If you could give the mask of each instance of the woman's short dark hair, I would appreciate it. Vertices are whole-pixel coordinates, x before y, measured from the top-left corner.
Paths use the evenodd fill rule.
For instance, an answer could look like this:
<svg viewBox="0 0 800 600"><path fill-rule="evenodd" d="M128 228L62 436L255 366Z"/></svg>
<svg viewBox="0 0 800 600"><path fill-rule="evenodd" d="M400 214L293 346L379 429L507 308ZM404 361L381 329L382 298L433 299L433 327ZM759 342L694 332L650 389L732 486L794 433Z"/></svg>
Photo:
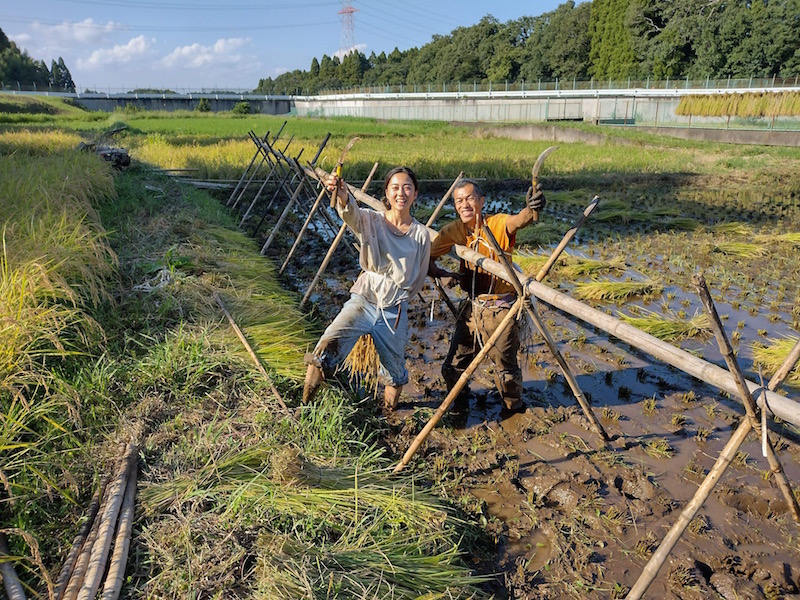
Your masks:
<svg viewBox="0 0 800 600"><path fill-rule="evenodd" d="M418 191L419 189L418 181L415 174L412 169L406 166L400 166L389 170L385 176L383 188L384 193L381 200L386 208L389 209L390 205L386 196L386 191L393 176L399 173L407 174L412 180L415 190Z"/></svg>

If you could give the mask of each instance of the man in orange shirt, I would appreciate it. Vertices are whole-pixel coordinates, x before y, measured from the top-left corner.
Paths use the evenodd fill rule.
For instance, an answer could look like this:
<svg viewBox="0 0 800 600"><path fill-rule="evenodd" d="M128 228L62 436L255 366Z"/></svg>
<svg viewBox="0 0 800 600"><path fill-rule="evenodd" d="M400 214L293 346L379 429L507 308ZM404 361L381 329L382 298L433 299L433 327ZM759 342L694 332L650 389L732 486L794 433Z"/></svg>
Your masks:
<svg viewBox="0 0 800 600"><path fill-rule="evenodd" d="M462 178L453 189L453 201L459 218L443 227L431 244L431 257L429 275L436 277L455 277L469 296L458 306L456 324L447 356L442 367L442 374L449 392L472 361L480 348L493 333L517 299L514 287L509 283L465 261L461 261L459 274L452 273L437 266L435 260L450 251L455 244L464 245L494 260L498 260L492 245L481 229L485 223L510 261L512 256L516 232L534 222L534 211L541 211L546 203L541 189L529 190L527 206L516 214L502 214L483 216L484 194L476 181ZM516 411L524 407L521 397L522 387L522 375L517 356L520 345L518 325L515 321L500 337L489 355L495 365L495 383L507 410ZM459 399L466 397L466 387Z"/></svg>

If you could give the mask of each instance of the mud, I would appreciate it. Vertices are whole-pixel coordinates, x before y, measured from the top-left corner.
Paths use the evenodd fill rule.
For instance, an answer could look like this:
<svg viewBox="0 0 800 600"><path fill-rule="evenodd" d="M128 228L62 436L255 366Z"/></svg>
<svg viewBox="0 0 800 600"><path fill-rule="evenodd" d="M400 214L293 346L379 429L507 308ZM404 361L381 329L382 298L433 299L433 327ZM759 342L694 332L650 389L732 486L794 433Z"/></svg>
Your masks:
<svg viewBox="0 0 800 600"><path fill-rule="evenodd" d="M492 552L472 558L476 571L498 574L487 590L499 598L625 598L646 564L697 489L745 413L738 400L540 303L541 315L611 442L606 449L581 411L556 362L540 338L527 334L520 357L524 375L524 412L505 412L494 388L491 362L485 362L472 378L468 400L451 410L428 438L411 463L425 463L436 486L482 523L496 542ZM794 523L766 462L757 436L751 433L649 587L646 598L800 598L800 527ZM396 411L386 417L386 442L399 457L446 396L440 369L454 321L431 285L411 303L412 335L407 354L411 377ZM762 338L765 330L778 335L796 334L792 301L780 300L755 311L748 301L735 301L742 290L735 285L717 297L728 329L739 331L742 340ZM343 259L332 263L312 300L318 321L326 325L339 309L359 271L353 260ZM327 249L326 240L310 235L305 249L287 271L286 285L304 293ZM773 439L796 498L800 474L800 448L796 428L777 423ZM692 240L675 231L662 248L641 247L641 262L630 269L675 270L674 255ZM582 233L571 251L589 256L606 253L610 235L599 228ZM691 313L699 304L679 281L665 288L661 301ZM702 354L706 360L722 364L713 338L687 340L682 347ZM748 378L757 377L744 343L736 344ZM273 252L282 260L294 239L289 232ZM458 289L449 290L455 302L461 297ZM760 283L753 273L751 295ZM568 290L571 281L552 284ZM797 398L797 389L788 388L789 397ZM567 211L557 218L570 222ZM653 307L651 300L636 303ZM759 291L769 297L773 289ZM621 309L609 304L609 312Z"/></svg>

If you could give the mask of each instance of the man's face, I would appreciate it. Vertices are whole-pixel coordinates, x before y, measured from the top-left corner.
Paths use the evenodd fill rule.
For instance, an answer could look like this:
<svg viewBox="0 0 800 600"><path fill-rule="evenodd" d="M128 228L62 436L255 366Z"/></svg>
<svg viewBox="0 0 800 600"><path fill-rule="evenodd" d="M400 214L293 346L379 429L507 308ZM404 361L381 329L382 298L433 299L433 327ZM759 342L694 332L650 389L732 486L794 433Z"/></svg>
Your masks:
<svg viewBox="0 0 800 600"><path fill-rule="evenodd" d="M462 222L469 227L475 227L478 217L482 212L485 199L481 196L477 196L473 186L471 183L457 189L453 193L454 206Z"/></svg>

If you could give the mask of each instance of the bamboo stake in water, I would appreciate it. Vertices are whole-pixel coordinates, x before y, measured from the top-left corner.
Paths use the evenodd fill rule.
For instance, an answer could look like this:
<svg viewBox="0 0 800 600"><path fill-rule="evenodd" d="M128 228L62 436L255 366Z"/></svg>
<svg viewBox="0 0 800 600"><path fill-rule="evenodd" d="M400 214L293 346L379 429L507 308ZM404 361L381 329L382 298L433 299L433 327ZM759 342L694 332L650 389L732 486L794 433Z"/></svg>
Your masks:
<svg viewBox="0 0 800 600"><path fill-rule="evenodd" d="M597 419L588 401L585 397L567 363L535 309L532 301L525 304L526 313L544 339L547 345L560 367L579 405L595 433L600 437L604 447L608 448L609 437ZM483 230L499 259L506 269L508 277L515 289L518 297L524 297L524 290L521 283L506 254L502 249L489 227L484 224Z"/></svg>
<svg viewBox="0 0 800 600"><path fill-rule="evenodd" d="M748 418L744 418L720 454L715 464L662 542L653 554L626 598L626 600L639 600L644 594L656 576L679 539L731 462L753 426L753 421ZM800 356L793 351L787 358L779 371L770 381L767 387L773 392L777 389L794 366Z"/></svg>
<svg viewBox="0 0 800 600"><path fill-rule="evenodd" d="M257 152L262 155L258 166L253 170L246 183L242 186L236 199L231 206L231 210L235 210L244 196L247 189L261 168L265 163L274 170L274 166L270 157L270 153L265 150L264 147L271 148L269 140L266 135L262 142L251 130L249 136L256 146ZM287 149L293 138L293 136L287 144ZM272 169L267 177L269 179ZM277 141L277 137L273 142L273 144ZM262 183L262 190L264 185Z"/></svg>
<svg viewBox="0 0 800 600"><path fill-rule="evenodd" d="M322 187L303 224L284 262L279 270L279 274L282 274L292 257L310 223L322 200L326 195L326 191L325 187Z"/></svg>
<svg viewBox="0 0 800 600"><path fill-rule="evenodd" d="M738 388L740 397L744 405L752 427L758 432L757 405L750 392L744 375L736 359L732 348L723 328L702 273L696 273L691 280L697 289L708 314L719 346L731 374L734 378ZM800 508L794 495L779 458L768 436L765 431L766 438L762 441L769 466L784 497L795 522L800 523Z"/></svg>
<svg viewBox="0 0 800 600"><path fill-rule="evenodd" d="M461 375L436 412L416 437L392 472L398 473L405 467L431 431L446 413L455 399L467 383L474 372L505 330L510 326L517 317L524 303L524 297L520 296L489 338L470 364Z"/></svg>
<svg viewBox="0 0 800 600"><path fill-rule="evenodd" d="M262 194L272 179L274 173L277 177L282 172L280 163L281 159L278 158L273 162L269 155L265 151L265 158L271 166L270 170L262 183L244 214L240 222L240 227L244 224L251 214L255 205L261 197ZM288 143L284 150L284 152L288 149ZM264 142L268 145L270 143Z"/></svg>
<svg viewBox="0 0 800 600"><path fill-rule="evenodd" d="M312 292L328 265L334 253L345 233L347 228L346 223L342 223L318 270L306 291L299 305L301 307L307 302ZM368 176L361 187L362 192L368 188L378 167L378 162L375 162Z"/></svg>

